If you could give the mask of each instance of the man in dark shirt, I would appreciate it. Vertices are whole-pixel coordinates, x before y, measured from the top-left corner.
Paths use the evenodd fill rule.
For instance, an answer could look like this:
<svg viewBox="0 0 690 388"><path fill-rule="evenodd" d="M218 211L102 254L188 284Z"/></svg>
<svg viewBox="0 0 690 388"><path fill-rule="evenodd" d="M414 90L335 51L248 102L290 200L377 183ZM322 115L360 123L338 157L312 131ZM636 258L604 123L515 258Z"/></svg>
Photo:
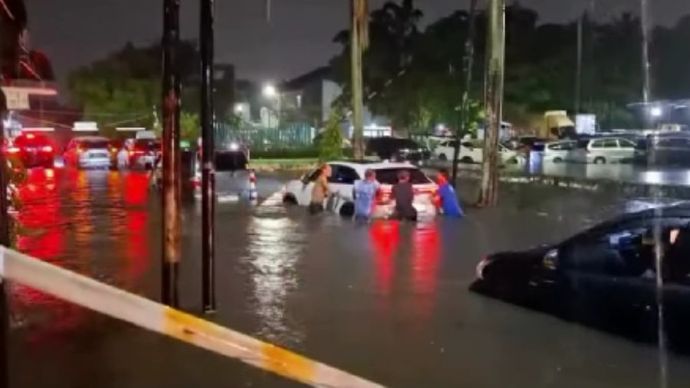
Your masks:
<svg viewBox="0 0 690 388"><path fill-rule="evenodd" d="M398 175L398 183L393 186L392 191L392 196L395 203L393 218L403 220L416 221L417 217L417 210L413 207L414 191L412 184L410 182L410 176L409 171L403 170Z"/></svg>

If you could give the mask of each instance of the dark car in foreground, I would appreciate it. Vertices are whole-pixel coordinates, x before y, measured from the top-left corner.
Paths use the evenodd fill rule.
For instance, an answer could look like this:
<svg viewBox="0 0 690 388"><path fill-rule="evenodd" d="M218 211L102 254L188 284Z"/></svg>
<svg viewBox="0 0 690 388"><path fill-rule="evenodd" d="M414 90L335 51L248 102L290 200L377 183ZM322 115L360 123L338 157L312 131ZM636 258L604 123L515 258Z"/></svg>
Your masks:
<svg viewBox="0 0 690 388"><path fill-rule="evenodd" d="M690 353L690 204L684 203L625 215L606 222L557 244L519 252L504 252L490 255L477 265L477 279L471 286L472 291L509 302L550 313L565 319L580 322L641 341L657 341L660 328L673 350Z"/></svg>
<svg viewBox="0 0 690 388"><path fill-rule="evenodd" d="M407 161L421 163L431 158L431 151L413 140L404 138L387 137L369 138L366 144L366 154L372 156L376 156L383 160L387 160L395 162Z"/></svg>

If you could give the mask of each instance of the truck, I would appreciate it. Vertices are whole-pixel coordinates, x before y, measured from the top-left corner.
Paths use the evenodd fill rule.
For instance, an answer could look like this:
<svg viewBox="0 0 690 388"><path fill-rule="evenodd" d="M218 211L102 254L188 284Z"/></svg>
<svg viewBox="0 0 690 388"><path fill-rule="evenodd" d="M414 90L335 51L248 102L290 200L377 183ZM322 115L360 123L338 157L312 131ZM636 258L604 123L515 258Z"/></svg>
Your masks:
<svg viewBox="0 0 690 388"><path fill-rule="evenodd" d="M566 111L561 110L559 111L547 111L544 115L544 125L538 130L541 132L537 136L543 139L556 140L570 138L574 138L576 135L575 123L569 118Z"/></svg>

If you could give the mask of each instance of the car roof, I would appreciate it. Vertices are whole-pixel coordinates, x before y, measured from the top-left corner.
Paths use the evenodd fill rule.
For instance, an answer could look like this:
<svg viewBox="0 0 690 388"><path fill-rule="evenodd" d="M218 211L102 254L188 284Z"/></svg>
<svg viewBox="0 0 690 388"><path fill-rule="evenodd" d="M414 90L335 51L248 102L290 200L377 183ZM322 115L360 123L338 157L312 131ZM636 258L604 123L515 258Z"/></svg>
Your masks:
<svg viewBox="0 0 690 388"><path fill-rule="evenodd" d="M331 161L327 164L334 164L341 165L349 167L356 169L371 169L375 170L382 169L398 169L407 168L418 169L418 167L408 163L381 162L377 161Z"/></svg>
<svg viewBox="0 0 690 388"><path fill-rule="evenodd" d="M99 136L78 136L80 137L76 137L72 138L72 140L81 141L85 141L89 142L96 141L105 141L110 142L111 140L105 137Z"/></svg>

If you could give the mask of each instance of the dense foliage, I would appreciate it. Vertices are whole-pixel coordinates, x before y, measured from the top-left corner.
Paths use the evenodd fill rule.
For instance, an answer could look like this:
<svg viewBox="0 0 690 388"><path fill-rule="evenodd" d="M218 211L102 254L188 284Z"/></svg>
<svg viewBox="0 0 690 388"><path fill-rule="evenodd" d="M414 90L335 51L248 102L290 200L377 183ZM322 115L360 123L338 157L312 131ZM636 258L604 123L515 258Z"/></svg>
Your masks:
<svg viewBox="0 0 690 388"><path fill-rule="evenodd" d="M453 124L459 121L457 109L462 93L462 63L469 19L467 11L458 11L427 26L424 32L420 30L421 12L415 8L413 0L403 0L399 2L389 2L371 13L370 26L371 46L365 55L364 80L369 107L376 113L390 117L397 127L427 132L437 123ZM555 24L540 24L538 12L515 3L507 8L507 31L505 97L505 119L523 127L531 127L546 109L571 110L575 107L577 55L577 23ZM641 60L641 31L639 18L624 14L605 21L594 21L584 16L583 43L582 112L596 113L603 127L635 125L626 105L641 100L642 79ZM687 98L690 93L690 75L685 69L690 58L690 16L681 19L675 27L657 27L652 34L652 71L653 99ZM474 81L471 96L476 102L483 99L486 15L480 11L476 26ZM338 81L348 90L349 74L348 31L342 31L333 40L342 45L342 51L331 60Z"/></svg>

